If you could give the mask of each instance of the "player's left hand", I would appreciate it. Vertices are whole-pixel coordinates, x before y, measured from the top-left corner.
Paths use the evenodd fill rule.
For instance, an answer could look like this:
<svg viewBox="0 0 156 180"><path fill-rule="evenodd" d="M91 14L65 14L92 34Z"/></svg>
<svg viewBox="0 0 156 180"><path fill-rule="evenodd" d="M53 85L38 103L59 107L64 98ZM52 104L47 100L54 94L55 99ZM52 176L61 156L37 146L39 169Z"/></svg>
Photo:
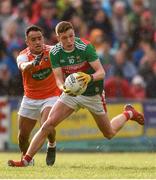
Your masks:
<svg viewBox="0 0 156 180"><path fill-rule="evenodd" d="M32 64L34 65L32 66L36 66L39 65L44 54L44 53L41 54L36 56Z"/></svg>
<svg viewBox="0 0 156 180"><path fill-rule="evenodd" d="M92 76L83 72L78 72L79 76L77 77L78 81L82 81L85 87L85 85L89 85L87 84L92 81L93 77L92 79Z"/></svg>

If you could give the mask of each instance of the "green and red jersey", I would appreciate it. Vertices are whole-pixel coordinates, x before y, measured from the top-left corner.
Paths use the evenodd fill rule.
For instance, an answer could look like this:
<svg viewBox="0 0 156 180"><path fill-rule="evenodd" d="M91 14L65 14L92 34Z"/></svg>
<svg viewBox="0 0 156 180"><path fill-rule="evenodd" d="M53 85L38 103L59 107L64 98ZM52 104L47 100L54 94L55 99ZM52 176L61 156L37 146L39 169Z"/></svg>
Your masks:
<svg viewBox="0 0 156 180"><path fill-rule="evenodd" d="M56 68L61 67L65 78L70 74L77 72L84 72L88 74L92 74L96 71L90 66L89 62L92 62L98 59L98 57L96 53L95 48L87 41L76 37L75 40L75 48L72 52L68 52L64 50L60 43L58 43L54 46L52 48L50 52L50 57L51 63L53 68ZM101 94L103 90L103 80L99 80L101 81L97 81L89 83L87 89L83 94L83 95L88 96L92 96L97 94Z"/></svg>

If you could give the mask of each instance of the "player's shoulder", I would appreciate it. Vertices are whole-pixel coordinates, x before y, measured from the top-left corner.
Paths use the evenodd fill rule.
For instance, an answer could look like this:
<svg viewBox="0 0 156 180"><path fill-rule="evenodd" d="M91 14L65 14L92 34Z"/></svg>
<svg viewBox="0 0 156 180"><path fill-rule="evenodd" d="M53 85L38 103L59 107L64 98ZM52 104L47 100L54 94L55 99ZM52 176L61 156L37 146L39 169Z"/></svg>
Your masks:
<svg viewBox="0 0 156 180"><path fill-rule="evenodd" d="M51 47L50 52L52 55L57 55L55 54L59 53L62 48L60 43L57 43L57 44Z"/></svg>
<svg viewBox="0 0 156 180"><path fill-rule="evenodd" d="M50 51L53 46L51 45L44 44L43 46L43 50L46 51Z"/></svg>
<svg viewBox="0 0 156 180"><path fill-rule="evenodd" d="M75 44L76 48L84 51L85 49L86 51L87 46L92 43L89 43L91 42L83 38L80 38L76 37L75 40Z"/></svg>
<svg viewBox="0 0 156 180"><path fill-rule="evenodd" d="M28 61L28 57L30 54L30 52L28 48L25 49L21 51L20 52L16 59L17 62L24 62Z"/></svg>
<svg viewBox="0 0 156 180"><path fill-rule="evenodd" d="M28 47L19 52L19 55L25 55L23 54L27 55L31 54L30 49Z"/></svg>
<svg viewBox="0 0 156 180"><path fill-rule="evenodd" d="M20 59L21 57L24 58L25 56L25 58L29 56L31 53L29 48L28 47L19 52L19 55L16 57Z"/></svg>

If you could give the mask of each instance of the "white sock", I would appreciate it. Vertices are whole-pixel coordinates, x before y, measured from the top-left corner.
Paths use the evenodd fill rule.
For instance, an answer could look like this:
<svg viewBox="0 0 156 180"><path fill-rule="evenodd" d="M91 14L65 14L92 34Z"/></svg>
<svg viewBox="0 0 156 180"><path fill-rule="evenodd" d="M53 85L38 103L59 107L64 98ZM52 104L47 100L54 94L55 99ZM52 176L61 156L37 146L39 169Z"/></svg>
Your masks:
<svg viewBox="0 0 156 180"><path fill-rule="evenodd" d="M56 147L56 141L53 143L48 142L47 146L48 148L52 148Z"/></svg>

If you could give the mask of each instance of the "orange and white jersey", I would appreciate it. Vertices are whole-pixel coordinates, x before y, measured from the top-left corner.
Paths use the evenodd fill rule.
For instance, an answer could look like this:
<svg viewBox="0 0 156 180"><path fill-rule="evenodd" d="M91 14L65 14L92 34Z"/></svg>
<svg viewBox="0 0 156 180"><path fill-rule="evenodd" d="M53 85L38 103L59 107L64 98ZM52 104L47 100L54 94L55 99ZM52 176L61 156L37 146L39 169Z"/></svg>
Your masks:
<svg viewBox="0 0 156 180"><path fill-rule="evenodd" d="M49 52L52 46L46 45L45 46L44 44L43 49L44 54L41 61L39 65L35 67L34 66L32 70L30 70L22 72L23 83L24 89L24 95L27 97L34 99L43 99L48 98L54 96L58 96L60 95L60 91L56 84L55 78L53 74L49 57ZM20 52L19 56L17 58L17 64L20 70L20 68L21 64L24 62L29 62L34 60L35 56L30 51L28 46L27 48Z"/></svg>

